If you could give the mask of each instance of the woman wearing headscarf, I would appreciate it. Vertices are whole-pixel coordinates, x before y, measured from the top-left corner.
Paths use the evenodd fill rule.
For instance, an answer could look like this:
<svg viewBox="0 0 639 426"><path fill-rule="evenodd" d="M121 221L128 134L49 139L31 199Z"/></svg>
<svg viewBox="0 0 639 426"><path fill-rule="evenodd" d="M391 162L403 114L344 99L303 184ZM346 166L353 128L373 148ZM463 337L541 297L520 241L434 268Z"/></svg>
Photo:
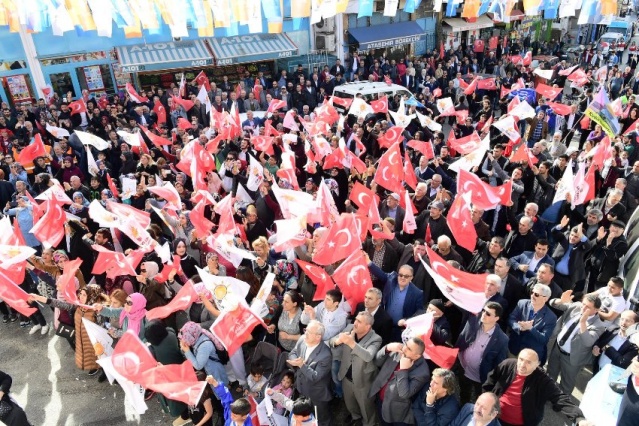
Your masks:
<svg viewBox="0 0 639 426"><path fill-rule="evenodd" d="M154 277L159 273L159 267L157 263L149 261L142 263L140 267L140 273L137 277L139 284L139 292L146 300L146 309L149 310L168 304L165 298L165 285L154 280Z"/></svg>
<svg viewBox="0 0 639 426"><path fill-rule="evenodd" d="M183 354L180 350L178 340L175 332L172 328L166 327L161 320L156 319L147 322L144 331L144 338L149 345L149 349L157 362L166 365L182 364L185 359ZM166 404L171 416L177 417L174 421L176 425L186 424L177 420L180 419L184 421L188 419L188 409L187 405L181 402L168 399L164 402L161 397L161 402Z"/></svg>
<svg viewBox="0 0 639 426"><path fill-rule="evenodd" d="M184 274L187 279L189 279L198 274L196 267L199 267L198 262L192 256L187 253L187 249L188 245L186 240L182 238L176 238L173 242L173 253L180 257L180 265ZM187 282L184 281L180 284L184 284ZM182 276L182 280L184 279Z"/></svg>
<svg viewBox="0 0 639 426"><path fill-rule="evenodd" d="M17 199L17 207L11 209L9 201L3 212L10 216L15 216L23 235L26 245L33 248L37 249L40 247L40 243L31 232L30 232L33 226L33 207L26 196L19 196Z"/></svg>
<svg viewBox="0 0 639 426"><path fill-rule="evenodd" d="M31 425L28 420L24 411L10 395L10 391L12 384L12 380L11 376L0 370L0 404L7 405L11 408L7 414L0 419L3 423L9 426L29 426Z"/></svg>
<svg viewBox="0 0 639 426"><path fill-rule="evenodd" d="M111 200L109 201L117 202L111 190L106 188L101 191L100 196L100 204L104 207L106 208L107 202L107 201Z"/></svg>
<svg viewBox="0 0 639 426"><path fill-rule="evenodd" d="M76 176L80 178L83 182L85 179L84 173L81 170L74 162L73 157L69 156L64 157L62 166L55 176L61 183L70 183L71 176Z"/></svg>
<svg viewBox="0 0 639 426"><path fill-rule="evenodd" d="M75 216L79 217L83 224L87 225L89 220L88 209L90 202L86 198L80 191L73 192L72 199L73 203L68 207L68 212Z"/></svg>
<svg viewBox="0 0 639 426"><path fill-rule="evenodd" d="M277 260L275 265L273 269L276 277L273 284L279 289L280 294L285 292L289 290L296 290L298 286L297 276L297 272L293 263L286 260Z"/></svg>
<svg viewBox="0 0 639 426"><path fill-rule="evenodd" d="M121 153L120 159L123 161L119 170L119 176L134 175L137 168L137 164L134 157L132 152L129 151Z"/></svg>
<svg viewBox="0 0 639 426"><path fill-rule="evenodd" d="M215 252L208 252L205 258L206 262L206 266L204 267L204 271L217 276L227 276L227 271L226 266L222 265L219 260L219 255Z"/></svg>
<svg viewBox="0 0 639 426"><path fill-rule="evenodd" d="M97 312L92 308L85 308L60 299L52 299L30 293L30 300L35 300L68 312L72 315L75 328L75 358L76 366L85 371L91 376L95 375L99 370L99 366L96 361L97 359L94 348L89 338L83 323L82 318L92 322L97 322ZM81 288L78 292L78 300L81 305L91 305L104 302L106 298L102 293L100 286L93 284L89 284L85 288Z"/></svg>
<svg viewBox="0 0 639 426"><path fill-rule="evenodd" d="M187 322L180 330L178 337L180 344L180 348L185 355L186 359L190 361L196 370L204 370L207 375L211 375L217 378L222 383L228 383L228 377L226 371L217 354L217 350L224 350L223 345L209 331L205 330L198 324L194 322Z"/></svg>
<svg viewBox="0 0 639 426"><path fill-rule="evenodd" d="M145 297L139 293L132 293L126 298L124 307L120 308L109 307L98 304L94 305L95 310L104 317L117 319L119 323L119 328L110 328L109 333L113 338L119 339L126 331L131 330L137 334L140 339L144 341L144 329L146 325L146 306L147 302Z"/></svg>
<svg viewBox="0 0 639 426"><path fill-rule="evenodd" d="M69 259L69 257L65 250L54 250L52 257L52 261L45 261L44 257L32 256L29 260L35 268L49 275L55 283L62 274L64 266ZM76 279L78 280L79 288L85 287L86 283L83 275L80 269L78 269L75 274Z"/></svg>

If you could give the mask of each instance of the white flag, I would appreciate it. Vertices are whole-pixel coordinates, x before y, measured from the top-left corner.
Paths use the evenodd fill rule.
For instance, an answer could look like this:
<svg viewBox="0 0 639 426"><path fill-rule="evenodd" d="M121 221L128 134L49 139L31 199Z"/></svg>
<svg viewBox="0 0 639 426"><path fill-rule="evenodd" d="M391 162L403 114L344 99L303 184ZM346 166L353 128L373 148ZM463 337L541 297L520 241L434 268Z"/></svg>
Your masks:
<svg viewBox="0 0 639 426"><path fill-rule="evenodd" d="M97 343L103 348L103 354L97 358L107 357L112 355L113 351L113 339L108 333L106 329L93 322L86 319L87 318L82 318L82 321L88 336L91 343L95 348Z"/></svg>
<svg viewBox="0 0 639 426"><path fill-rule="evenodd" d="M76 130L75 129L75 134L77 135L83 145L91 145L95 147L98 151L102 151L107 149L110 147L110 143L101 138L93 134Z"/></svg>
<svg viewBox="0 0 639 426"><path fill-rule="evenodd" d="M490 147L489 135L487 135L482 141L479 147L474 151L470 153L465 155L453 163L449 166L449 170L455 171L457 174L462 169L470 172L473 167L477 167L480 165L481 161L486 153Z"/></svg>
<svg viewBox="0 0 639 426"><path fill-rule="evenodd" d="M144 399L144 388L126 379L118 373L113 366L111 359L111 357L97 359L97 362L103 369L112 385L115 379L120 385L125 394L125 403L129 403L134 409L136 413L140 415L145 413L148 408Z"/></svg>
<svg viewBox="0 0 639 426"><path fill-rule="evenodd" d="M249 154L248 175L247 188L252 191L257 191L262 183L264 179L263 168L259 161Z"/></svg>
<svg viewBox="0 0 639 426"><path fill-rule="evenodd" d="M99 169L93 155L90 147L86 146L87 156L88 169L89 173L93 176L96 176Z"/></svg>
<svg viewBox="0 0 639 426"><path fill-rule="evenodd" d="M557 182L555 195L553 199L553 204L566 200L566 193L573 193L575 187L574 184L574 176L572 170L572 159L568 164L563 174L561 179Z"/></svg>

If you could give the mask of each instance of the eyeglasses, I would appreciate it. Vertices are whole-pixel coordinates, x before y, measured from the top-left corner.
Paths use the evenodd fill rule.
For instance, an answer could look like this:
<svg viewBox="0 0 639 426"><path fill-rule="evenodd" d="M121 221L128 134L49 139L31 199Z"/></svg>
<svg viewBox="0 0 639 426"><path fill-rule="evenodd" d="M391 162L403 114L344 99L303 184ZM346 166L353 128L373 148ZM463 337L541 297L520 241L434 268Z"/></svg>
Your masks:
<svg viewBox="0 0 639 426"><path fill-rule="evenodd" d="M130 300L126 300L125 304L128 306L132 306L133 304L134 303Z"/></svg>
<svg viewBox="0 0 639 426"><path fill-rule="evenodd" d="M533 292L532 295L536 297L542 297L544 296L536 292Z"/></svg>
<svg viewBox="0 0 639 426"><path fill-rule="evenodd" d="M141 273L146 273L147 272L146 269L144 270L140 270Z"/></svg>
<svg viewBox="0 0 639 426"><path fill-rule="evenodd" d="M482 310L483 314L484 314L489 317L491 317L495 315L489 312L485 309Z"/></svg>
<svg viewBox="0 0 639 426"><path fill-rule="evenodd" d="M404 274L398 274L398 277L401 278L412 278L412 275Z"/></svg>

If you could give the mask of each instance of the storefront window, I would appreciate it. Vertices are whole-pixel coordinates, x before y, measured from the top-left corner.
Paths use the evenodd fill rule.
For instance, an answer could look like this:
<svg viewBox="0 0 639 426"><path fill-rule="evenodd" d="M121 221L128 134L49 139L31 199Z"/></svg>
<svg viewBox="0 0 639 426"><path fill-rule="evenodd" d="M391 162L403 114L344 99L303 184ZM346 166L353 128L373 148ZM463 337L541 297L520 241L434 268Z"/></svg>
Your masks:
<svg viewBox="0 0 639 426"><path fill-rule="evenodd" d="M108 94L115 94L115 89L109 66L110 65L104 64L102 65L87 66L85 67L77 68L76 71L81 90L87 90L94 96L98 97L105 93Z"/></svg>
<svg viewBox="0 0 639 426"><path fill-rule="evenodd" d="M72 92L73 99L74 98L78 97L74 90L71 75L69 72L62 72L60 73L56 73L50 74L50 78L52 87L55 93L58 93L61 97L65 97L68 91Z"/></svg>
<svg viewBox="0 0 639 426"><path fill-rule="evenodd" d="M2 78L3 87L9 98L9 102L13 107L24 104L30 105L34 102L32 87L29 74L20 75L10 76Z"/></svg>

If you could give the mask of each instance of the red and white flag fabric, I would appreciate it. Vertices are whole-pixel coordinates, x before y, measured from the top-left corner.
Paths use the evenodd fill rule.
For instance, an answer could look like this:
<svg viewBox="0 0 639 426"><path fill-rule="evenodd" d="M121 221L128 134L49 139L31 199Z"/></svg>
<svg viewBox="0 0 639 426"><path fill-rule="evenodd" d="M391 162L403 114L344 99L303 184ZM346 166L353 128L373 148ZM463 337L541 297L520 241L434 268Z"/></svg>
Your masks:
<svg viewBox="0 0 639 426"><path fill-rule="evenodd" d="M403 135L404 129L398 126L394 126L387 129L382 135L378 137L377 142L381 148L388 148L399 142L403 139Z"/></svg>
<svg viewBox="0 0 639 426"><path fill-rule="evenodd" d="M76 292L77 292L78 288L76 288L76 278L75 274L82 262L82 259L78 258L78 259L67 261L64 266L63 273L58 279L57 286L61 289L61 293L67 302L77 304L79 303Z"/></svg>
<svg viewBox="0 0 639 426"><path fill-rule="evenodd" d="M70 110L70 115L78 114L81 113L85 113L87 112L87 108L86 104L83 99L79 99L77 100L69 103L68 106Z"/></svg>
<svg viewBox="0 0 639 426"><path fill-rule="evenodd" d="M297 259L296 262L300 268L313 283L317 286L313 298L314 301L323 301L327 291L335 288L335 284L333 280L323 267Z"/></svg>
<svg viewBox="0 0 639 426"><path fill-rule="evenodd" d="M144 387L162 394L170 400L179 401L192 406L198 403L204 390L208 385L206 381L198 381L195 371L191 362L187 360L181 364L173 364L159 365L149 370L144 373Z"/></svg>
<svg viewBox="0 0 639 426"><path fill-rule="evenodd" d="M431 141L422 141L413 139L408 142L407 146L414 149L419 152L423 155L429 160L435 157L434 153L434 149L433 145Z"/></svg>
<svg viewBox="0 0 639 426"><path fill-rule="evenodd" d="M475 174L462 169L461 169L458 175L457 186L457 193L460 194L466 193L471 194L471 203L482 210L491 210L497 207L501 202L501 198L496 192L497 187L492 187L488 184L484 182ZM507 191L504 187L503 192Z"/></svg>
<svg viewBox="0 0 639 426"><path fill-rule="evenodd" d="M516 144L521 141L521 135L517 123L512 115L507 114L503 116L498 120L492 123L492 126L496 128L510 140Z"/></svg>
<svg viewBox="0 0 639 426"><path fill-rule="evenodd" d="M623 134L624 135L631 134L629 133L635 132L639 132L639 119L638 119L632 123L629 127Z"/></svg>
<svg viewBox="0 0 639 426"><path fill-rule="evenodd" d="M441 98L436 101L436 105L438 110L439 110L440 114L439 116L447 116L454 115L455 111L454 104L451 98L449 97L445 97L447 98Z"/></svg>
<svg viewBox="0 0 639 426"><path fill-rule="evenodd" d="M356 305L364 301L364 296L367 290L372 287L372 281L365 254L360 250L354 250L346 259L333 273L333 278L340 289L345 299L351 307L351 312L355 312Z"/></svg>
<svg viewBox="0 0 639 426"><path fill-rule="evenodd" d="M140 125L140 129L141 128L145 136L157 147L161 149L164 146L169 146L173 144L171 140L168 139L155 134L144 126ZM187 122L190 129L191 124Z"/></svg>
<svg viewBox="0 0 639 426"><path fill-rule="evenodd" d="M386 113L389 111L388 106L388 97L385 95L379 98L380 99L370 101L370 105L374 113Z"/></svg>
<svg viewBox="0 0 639 426"><path fill-rule="evenodd" d="M537 93L538 93L542 96L551 100L553 100L561 93L563 89L562 88L549 86L545 84L541 83L539 83L536 87L535 89Z"/></svg>
<svg viewBox="0 0 639 426"><path fill-rule="evenodd" d="M160 125L166 123L167 119L166 114L166 110L163 104L158 100L157 99L154 103L153 111L154 111L157 117L157 124Z"/></svg>
<svg viewBox="0 0 639 426"><path fill-rule="evenodd" d="M461 308L471 313L476 314L480 312L485 304L487 299L484 292L485 281L487 274L472 274L464 272L454 268L427 246L426 250L430 265L421 258L422 264L433 279L440 290L449 300Z"/></svg>
<svg viewBox="0 0 639 426"><path fill-rule="evenodd" d="M331 96L329 104L331 103L334 105L336 104L348 110L353 102L353 98L344 98L333 96Z"/></svg>
<svg viewBox="0 0 639 426"><path fill-rule="evenodd" d="M20 164L25 165L33 162L36 158L41 157L46 157L47 155L43 142L39 133L37 133L34 138L33 142L22 150L19 154L18 161Z"/></svg>
<svg viewBox="0 0 639 426"><path fill-rule="evenodd" d="M349 214L343 213L318 242L318 248L313 257L313 262L320 265L329 265L345 258L362 247L359 237L359 229L357 229L357 224L353 214Z"/></svg>
<svg viewBox="0 0 639 426"><path fill-rule="evenodd" d="M401 183L404 177L403 174L403 167L399 144L396 143L392 146L380 157L374 179L377 184L393 192L400 193L403 187Z"/></svg>
<svg viewBox="0 0 639 426"><path fill-rule="evenodd" d="M126 379L143 386L144 387L146 382L145 378L145 374L152 369L157 367L157 362L148 348L132 330L127 330L122 336L116 345L111 356L111 361L116 372Z"/></svg>
<svg viewBox="0 0 639 426"><path fill-rule="evenodd" d="M223 310L209 330L222 342L230 356L234 354L248 338L255 327L261 325L266 328L265 324L244 302L240 302L234 310Z"/></svg>
<svg viewBox="0 0 639 426"><path fill-rule="evenodd" d="M475 130L472 134L465 137L452 140L452 142L449 138L449 143L451 148L463 155L469 154L475 151L480 148L482 142L480 136Z"/></svg>
<svg viewBox="0 0 639 426"><path fill-rule="evenodd" d="M525 143L521 143L519 146L514 149L512 154L509 159L511 163L527 162L530 168L539 161L532 153L528 148Z"/></svg>
<svg viewBox="0 0 639 426"><path fill-rule="evenodd" d="M0 299L6 303L12 308L28 318L38 310L29 306L27 302L29 297L29 295L16 284L8 280L0 283ZM2 276L1 271L0 276Z"/></svg>
<svg viewBox="0 0 639 426"><path fill-rule="evenodd" d="M65 235L64 225L67 219L64 211L58 202L54 200L47 200L42 206L45 212L43 216L34 225L30 232L42 243L45 248L54 247L58 245L61 242Z"/></svg>
<svg viewBox="0 0 639 426"><path fill-rule="evenodd" d="M467 87L463 89L464 94L466 95L470 95L476 91L477 89L478 80L476 76Z"/></svg>
<svg viewBox="0 0 639 426"><path fill-rule="evenodd" d="M135 89L131 83L126 83L126 84L125 88L127 93L133 102L138 103L146 103L149 101L147 97L141 96L137 93Z"/></svg>
<svg viewBox="0 0 639 426"><path fill-rule="evenodd" d="M589 167L587 174L585 170L587 165L583 162L580 162L578 166L578 170L574 178L574 192L571 201L572 209L576 206L584 204L594 197L590 197L588 196L592 194L594 196L594 173L595 167Z"/></svg>
<svg viewBox="0 0 639 426"><path fill-rule="evenodd" d="M203 69L195 78L196 83L200 86L204 85L206 91L210 91L212 89L211 88L208 77L204 72Z"/></svg>
<svg viewBox="0 0 639 426"><path fill-rule="evenodd" d="M163 319L175 312L187 310L191 305L193 303L199 300L199 296L195 290L192 282L190 279L177 293L173 299L166 305L152 309L146 313L147 320L159 319Z"/></svg>
<svg viewBox="0 0 639 426"><path fill-rule="evenodd" d="M556 102L548 102L547 104L556 114L566 116L564 115L569 115L571 112L571 106Z"/></svg>
<svg viewBox="0 0 639 426"><path fill-rule="evenodd" d="M171 208L177 210L182 210L182 204L181 199L179 194L171 182L165 182L163 186L153 186L147 187L148 191L162 198L167 201L166 208Z"/></svg>
<svg viewBox="0 0 639 426"><path fill-rule="evenodd" d="M403 232L407 234L413 234L417 227L413 210L414 206L413 205L408 191L404 191L404 201L406 206L405 209L405 214L403 222Z"/></svg>
<svg viewBox="0 0 639 426"><path fill-rule="evenodd" d="M530 106L527 101L524 100L522 101L516 96L508 107L508 113L513 116L517 118L518 121L528 118L532 118L536 116L535 109Z"/></svg>
<svg viewBox="0 0 639 426"><path fill-rule="evenodd" d="M407 151L405 151L404 168L403 166L404 174L404 181L410 188L415 189L418 182L413 166Z"/></svg>
<svg viewBox="0 0 639 426"><path fill-rule="evenodd" d="M187 112L191 109L192 109L195 104L193 101L186 99L182 99L178 97L172 96L171 95L172 102L176 105L180 105Z"/></svg>
<svg viewBox="0 0 639 426"><path fill-rule="evenodd" d="M477 83L477 88L483 90L497 90L497 88L495 78L483 78L485 79L480 79Z"/></svg>
<svg viewBox="0 0 639 426"><path fill-rule="evenodd" d="M532 61L532 51L528 51L524 56L522 62L524 66L528 66L531 65Z"/></svg>
<svg viewBox="0 0 639 426"><path fill-rule="evenodd" d="M273 99L270 103L267 110L267 113L273 113L280 109L286 108L287 106L287 102L283 100L277 99Z"/></svg>
<svg viewBox="0 0 639 426"><path fill-rule="evenodd" d="M108 278L112 279L119 275L137 275L135 267L128 262L124 253L112 251L100 245L95 244L92 247L98 254L92 270L92 274L101 274L106 272Z"/></svg>
<svg viewBox="0 0 639 426"><path fill-rule="evenodd" d="M570 76L579 66L580 65L576 65L567 69L561 70L558 73L559 75L564 76Z"/></svg>
<svg viewBox="0 0 639 426"><path fill-rule="evenodd" d="M472 253L475 249L477 238L477 234L472 221L470 210L471 206L470 204L471 192L466 193L458 193L455 198L451 206L447 216L447 220L449 228L458 245Z"/></svg>
<svg viewBox="0 0 639 426"><path fill-rule="evenodd" d="M285 115L283 122L283 127L297 132L300 130L299 127L298 123L295 121L294 112L293 110L289 110Z"/></svg>

